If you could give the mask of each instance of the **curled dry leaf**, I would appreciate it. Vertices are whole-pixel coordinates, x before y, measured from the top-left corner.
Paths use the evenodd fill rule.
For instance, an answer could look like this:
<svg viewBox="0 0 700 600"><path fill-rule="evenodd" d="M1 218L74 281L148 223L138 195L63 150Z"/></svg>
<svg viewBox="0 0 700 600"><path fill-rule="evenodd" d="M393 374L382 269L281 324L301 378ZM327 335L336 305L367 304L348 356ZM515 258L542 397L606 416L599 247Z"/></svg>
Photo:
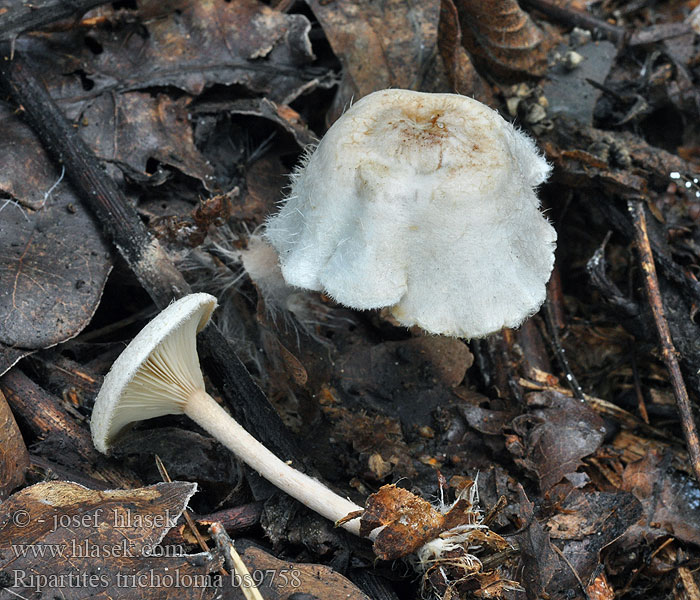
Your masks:
<svg viewBox="0 0 700 600"><path fill-rule="evenodd" d="M475 482L467 481L462 485L455 501L449 505L442 502L436 507L410 491L391 485L383 486L368 498L360 518L360 535L374 539L373 551L379 559L388 560L411 557L422 576L422 588L443 597L461 596L467 591L483 598L499 597L503 591L521 589L517 583L501 578L497 571L484 571L482 561L487 556L502 553L506 557L511 545L481 522L483 518L477 507L478 495ZM355 513L340 521L357 518Z"/></svg>
<svg viewBox="0 0 700 600"><path fill-rule="evenodd" d="M478 73L471 59L462 44L462 33L459 20L459 15L453 0L441 0L440 17L438 31L438 49L443 61L448 79L453 91L460 94L472 97L487 105L493 106L494 99L490 88Z"/></svg>
<svg viewBox="0 0 700 600"><path fill-rule="evenodd" d="M530 393L527 398L528 404L536 410L515 418L512 423L513 428L521 437L525 447L521 452L518 445L509 447L516 456L515 462L536 474L542 490L546 491L568 474L576 471L584 457L593 453L602 443L605 431L603 419L585 404L577 400L555 392Z"/></svg>
<svg viewBox="0 0 700 600"><path fill-rule="evenodd" d="M455 0L461 23L463 44L474 58L488 66L490 72L503 76L527 74L533 76L543 76L547 69L547 54L551 43L550 36L546 38L527 13L520 9L516 0Z"/></svg>

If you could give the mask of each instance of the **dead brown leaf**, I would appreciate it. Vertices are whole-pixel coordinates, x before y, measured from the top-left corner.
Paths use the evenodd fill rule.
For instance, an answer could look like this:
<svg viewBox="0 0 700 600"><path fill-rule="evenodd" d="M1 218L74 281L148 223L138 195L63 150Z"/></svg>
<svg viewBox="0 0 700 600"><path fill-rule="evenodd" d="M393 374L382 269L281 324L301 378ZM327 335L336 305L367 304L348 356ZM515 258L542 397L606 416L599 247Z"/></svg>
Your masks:
<svg viewBox="0 0 700 600"><path fill-rule="evenodd" d="M165 165L172 166L187 175L200 180L210 190L215 188L213 167L195 147L188 111L191 99L185 96L175 100L164 94L155 95L138 92L119 94L102 94L97 97L68 107L66 116L78 124L80 133L100 159L120 165L128 165L129 173L134 172L147 179L147 164L149 159L154 159Z"/></svg>
<svg viewBox="0 0 700 600"><path fill-rule="evenodd" d="M557 505L559 512L547 521L550 537L555 540L561 540L561 551L586 586L592 583L591 579L599 571L601 551L628 531L637 521L642 513L642 505L630 492L595 492L573 489L568 492L565 499ZM553 582L552 589L566 590L576 585L576 579L570 569L564 569L557 573Z"/></svg>
<svg viewBox="0 0 700 600"><path fill-rule="evenodd" d="M103 9L101 20L86 19L81 26L43 36L23 36L16 46L46 78L46 82L63 101L75 103L100 94L172 86L196 96L212 84L241 85L258 94L264 94L272 100L288 103L328 74L323 69L309 69L309 63L314 59L308 36L310 24L306 17L296 14L287 15L255 0L239 0L235 2L168 0L164 2L144 2L137 11Z"/></svg>
<svg viewBox="0 0 700 600"><path fill-rule="evenodd" d="M93 224L92 218L82 206L65 179L56 185L62 173L52 166L39 142L27 127L5 110L0 114L3 124L2 151L4 168L0 174L0 191L10 196L9 201L0 200L3 209L0 213L0 288L6 291L0 298L0 343L11 348L33 350L48 347L75 336L89 321L95 310L111 265L108 247ZM0 365L0 372L7 370L11 364Z"/></svg>
<svg viewBox="0 0 700 600"><path fill-rule="evenodd" d="M320 23L336 55L343 63L345 79L336 102L337 114L352 98L356 100L374 91L392 87L425 91L447 91L447 81L437 49L437 33L440 10L440 0L432 0L416 3L409 3L399 0L378 3L367 0L337 0L333 2L310 0L309 4Z"/></svg>
<svg viewBox="0 0 700 600"><path fill-rule="evenodd" d="M278 559L259 548L243 541L235 544L253 579L257 578L263 582L258 587L265 600L289 600L313 598L321 600L371 600L348 579L327 566L284 561ZM223 598L227 600L243 600L243 594L239 586L222 587Z"/></svg>
<svg viewBox="0 0 700 600"><path fill-rule="evenodd" d="M578 400L555 392L529 393L527 399L529 405L535 409L531 413L514 418L512 428L520 435L525 447L524 456L516 456L515 461L522 466L536 474L542 490L546 491L568 474L576 471L584 457L593 453L602 444L604 433L603 419L585 404Z"/></svg>
<svg viewBox="0 0 700 600"><path fill-rule="evenodd" d="M650 449L645 457L628 465L624 470L622 488L633 493L642 504L645 518L629 533L628 543L633 544L642 536L648 542L670 534L683 541L696 544L700 543L700 497L697 486L691 478L674 472L669 468L671 461L670 454L663 455L657 449Z"/></svg>
<svg viewBox="0 0 700 600"><path fill-rule="evenodd" d="M106 599L120 597L161 598L208 598L214 594L208 574L220 564L210 554L187 555L182 548L166 548L158 546L164 535L176 522L196 489L196 484L175 482L131 490L95 491L71 482L54 481L37 484L14 494L1 505L0 528L0 569L3 573L3 587L0 591L0 599L29 597L36 593L69 599L89 597Z"/></svg>

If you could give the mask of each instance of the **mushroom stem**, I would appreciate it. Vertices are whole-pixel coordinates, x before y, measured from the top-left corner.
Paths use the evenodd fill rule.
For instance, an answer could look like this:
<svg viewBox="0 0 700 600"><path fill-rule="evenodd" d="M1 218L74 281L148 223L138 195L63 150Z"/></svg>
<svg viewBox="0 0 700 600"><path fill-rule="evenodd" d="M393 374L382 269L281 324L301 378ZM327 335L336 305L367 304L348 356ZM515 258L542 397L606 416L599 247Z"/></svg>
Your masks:
<svg viewBox="0 0 700 600"><path fill-rule="evenodd" d="M317 480L295 469L276 456L242 427L208 394L202 390L196 390L191 395L185 407L185 414L229 449L240 459L277 487L314 511L335 523L352 512L361 511L361 507L335 493ZM344 529L359 536L359 519L340 524Z"/></svg>

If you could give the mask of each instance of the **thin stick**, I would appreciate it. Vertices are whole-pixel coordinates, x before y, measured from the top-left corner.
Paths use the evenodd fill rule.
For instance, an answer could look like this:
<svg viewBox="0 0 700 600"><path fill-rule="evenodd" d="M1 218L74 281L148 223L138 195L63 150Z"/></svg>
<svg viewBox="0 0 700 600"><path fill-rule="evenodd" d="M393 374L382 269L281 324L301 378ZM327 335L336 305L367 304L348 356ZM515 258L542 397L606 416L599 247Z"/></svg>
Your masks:
<svg viewBox="0 0 700 600"><path fill-rule="evenodd" d="M183 515L188 526L192 532L202 550L206 552L210 551L208 545L199 531L188 509L184 508ZM155 460L157 468L163 480L168 483L173 482L170 477L164 464L159 456L155 454ZM222 567L218 570L224 577L228 576L228 572Z"/></svg>
<svg viewBox="0 0 700 600"><path fill-rule="evenodd" d="M607 38L614 42L619 43L623 41L628 34L623 28L613 25L595 17L589 13L570 9L553 2L546 0L523 0L522 3L525 7L538 10L551 18L564 24L574 26L603 34Z"/></svg>
<svg viewBox="0 0 700 600"><path fill-rule="evenodd" d="M240 586L244 595L247 600L264 600L263 596L261 595L255 582L242 559L235 549L233 542L226 532L222 525L218 523L213 523L210 527L210 534L223 554L227 565L232 572L234 577L237 572L240 576Z"/></svg>
<svg viewBox="0 0 700 600"><path fill-rule="evenodd" d="M700 444L690 402L681 372L676 352L665 315L654 262L649 240L643 202L639 200L628 200L628 209L632 216L636 232L635 239L644 275L645 285L650 305L661 344L662 356L668 370L681 420L682 428L688 449L691 465L697 481L700 482Z"/></svg>
<svg viewBox="0 0 700 600"><path fill-rule="evenodd" d="M553 543L550 543L551 547L567 565L572 573L576 579L581 589L586 600L591 600L586 587L584 584L575 568L561 550Z"/></svg>

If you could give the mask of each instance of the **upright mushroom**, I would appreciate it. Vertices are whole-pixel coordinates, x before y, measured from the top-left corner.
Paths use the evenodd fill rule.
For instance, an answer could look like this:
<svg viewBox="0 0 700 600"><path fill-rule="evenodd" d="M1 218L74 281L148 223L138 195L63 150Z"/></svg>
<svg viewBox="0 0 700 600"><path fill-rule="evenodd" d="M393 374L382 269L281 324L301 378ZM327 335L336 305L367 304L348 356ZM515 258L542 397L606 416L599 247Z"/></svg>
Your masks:
<svg viewBox="0 0 700 600"><path fill-rule="evenodd" d="M266 236L279 253L283 276L290 285L325 292L342 304L361 309L388 307L402 325L417 325L430 332L474 338L517 325L538 310L546 295L545 285L553 267L556 232L541 213L534 188L545 181L551 169L530 139L491 109L473 99L453 94L430 94L397 89L375 92L358 101L334 124L292 177L291 192L280 212L266 222Z"/></svg>
<svg viewBox="0 0 700 600"><path fill-rule="evenodd" d="M185 414L228 448L239 458L283 491L323 516L334 522L362 508L335 493L317 480L295 469L277 457L243 428L206 392L196 348L196 335L208 322L217 304L215 297L204 293L196 293L174 302L145 326L113 364L95 401L91 421L92 442L100 452L107 453L125 427L137 421L170 414ZM349 531L359 535L359 523L355 520L341 525Z"/></svg>

